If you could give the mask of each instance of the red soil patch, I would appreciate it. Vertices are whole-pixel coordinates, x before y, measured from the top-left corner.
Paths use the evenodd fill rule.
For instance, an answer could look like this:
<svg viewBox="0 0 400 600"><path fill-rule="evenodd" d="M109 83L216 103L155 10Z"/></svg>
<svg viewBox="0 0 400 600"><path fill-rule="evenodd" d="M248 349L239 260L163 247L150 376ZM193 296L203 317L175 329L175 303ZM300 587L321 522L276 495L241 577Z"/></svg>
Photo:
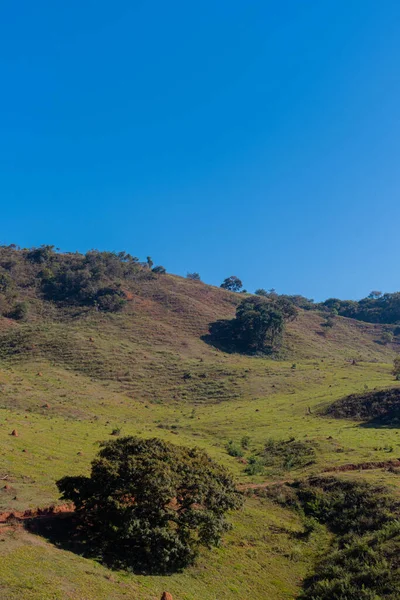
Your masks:
<svg viewBox="0 0 400 600"><path fill-rule="evenodd" d="M40 517L46 518L51 516L74 512L74 506L71 504L64 504L62 505L52 506L41 509L40 508L34 509L29 509L21 512L19 511L11 511L0 513L0 525L26 521L27 520Z"/></svg>

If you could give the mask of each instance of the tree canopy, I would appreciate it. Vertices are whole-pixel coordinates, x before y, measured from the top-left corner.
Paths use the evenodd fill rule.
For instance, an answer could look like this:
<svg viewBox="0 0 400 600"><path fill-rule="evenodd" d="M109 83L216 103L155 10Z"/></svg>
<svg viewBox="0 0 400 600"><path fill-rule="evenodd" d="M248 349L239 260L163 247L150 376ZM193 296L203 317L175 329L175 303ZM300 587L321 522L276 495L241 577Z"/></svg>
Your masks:
<svg viewBox="0 0 400 600"><path fill-rule="evenodd" d="M290 302L284 301L270 301L258 296L253 296L244 300L238 307L236 312L235 327L235 331L236 339L243 348L248 351L264 352L266 350L273 350L279 344L284 328L285 320L289 320L295 317L297 313L296 309Z"/></svg>
<svg viewBox="0 0 400 600"><path fill-rule="evenodd" d="M222 534L230 528L225 518L226 512L241 506L241 497L227 471L211 459L203 450L174 445L155 438L124 437L101 444L100 452L93 462L90 477L65 477L57 482L63 499L74 502L81 529L87 537L88 543L104 561L113 566L133 569L138 571L166 573L181 569L194 562L201 546L211 547L219 544Z"/></svg>
<svg viewBox="0 0 400 600"><path fill-rule="evenodd" d="M201 281L201 278L199 273L197 272L188 272L187 274L187 278L196 281Z"/></svg>
<svg viewBox="0 0 400 600"><path fill-rule="evenodd" d="M243 287L242 281L236 276L232 275L234 276L227 277L222 283L220 287L227 290L231 291L236 292L240 291Z"/></svg>
<svg viewBox="0 0 400 600"><path fill-rule="evenodd" d="M294 320L297 315L297 309L291 302L280 296L266 298L261 296L251 296L241 301L236 310L236 317L231 320L220 320L210 324L209 337L210 342L229 351L239 351L249 353L259 352L268 353L278 349L280 345L286 321Z"/></svg>

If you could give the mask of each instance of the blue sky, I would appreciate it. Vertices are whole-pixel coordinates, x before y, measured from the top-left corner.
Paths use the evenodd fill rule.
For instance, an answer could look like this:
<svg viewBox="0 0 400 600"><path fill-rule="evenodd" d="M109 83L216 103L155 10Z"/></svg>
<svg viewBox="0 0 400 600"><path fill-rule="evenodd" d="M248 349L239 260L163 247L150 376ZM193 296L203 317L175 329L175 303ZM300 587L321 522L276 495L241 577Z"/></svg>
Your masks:
<svg viewBox="0 0 400 600"><path fill-rule="evenodd" d="M197 270L205 281L217 285L229 274L239 275L248 290L273 287L282 293L299 293L319 300L327 297L360 298L372 289L399 290L400 158L400 2L389 0L313 0L188 2L77 0L67 2L15 0L0 7L0 242L31 246L49 242L65 250L124 249L142 258L149 255L178 275Z"/></svg>

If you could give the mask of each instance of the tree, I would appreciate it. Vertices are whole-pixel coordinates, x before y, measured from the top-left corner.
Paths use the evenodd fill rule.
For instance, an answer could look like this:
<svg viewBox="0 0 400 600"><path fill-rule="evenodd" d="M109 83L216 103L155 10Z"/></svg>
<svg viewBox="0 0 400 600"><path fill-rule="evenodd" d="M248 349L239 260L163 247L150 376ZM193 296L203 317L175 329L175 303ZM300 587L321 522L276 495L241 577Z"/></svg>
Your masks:
<svg viewBox="0 0 400 600"><path fill-rule="evenodd" d="M382 296L382 292L380 291L372 290L368 296L368 299L378 299Z"/></svg>
<svg viewBox="0 0 400 600"><path fill-rule="evenodd" d="M35 263L45 263L54 256L54 252L55 248L54 245L43 245L37 248L32 248L27 252L26 257L28 261Z"/></svg>
<svg viewBox="0 0 400 600"><path fill-rule="evenodd" d="M106 563L116 567L134 568L142 572L172 572L193 563L201 545L211 547L219 544L222 534L230 528L225 518L226 511L241 506L241 497L227 471L211 459L203 450L174 445L155 438L124 437L101 444L100 452L93 462L90 477L65 477L57 482L62 498L74 503L79 524L89 544Z"/></svg>
<svg viewBox="0 0 400 600"><path fill-rule="evenodd" d="M259 288L255 290L255 295L257 295L261 296L266 297L268 296L268 292L263 288Z"/></svg>
<svg viewBox="0 0 400 600"><path fill-rule="evenodd" d="M152 270L153 273L160 274L165 274L166 272L166 268L160 265L155 267Z"/></svg>
<svg viewBox="0 0 400 600"><path fill-rule="evenodd" d="M13 286L13 281L11 277L11 276L4 272L0 272L0 293L5 293L9 291Z"/></svg>
<svg viewBox="0 0 400 600"><path fill-rule="evenodd" d="M243 286L242 282L238 277L234 276L230 276L224 280L220 287L227 290L235 292L237 292L241 290Z"/></svg>
<svg viewBox="0 0 400 600"><path fill-rule="evenodd" d="M187 278L196 281L201 281L201 277L200 277L199 273L195 272L191 273L187 273Z"/></svg>
<svg viewBox="0 0 400 600"><path fill-rule="evenodd" d="M260 352L274 349L280 340L284 326L284 316L282 310L276 302L269 301L259 297L253 296L244 300L238 307L236 312L235 329L235 335L237 340L244 350L249 351L256 351Z"/></svg>
<svg viewBox="0 0 400 600"><path fill-rule="evenodd" d="M382 334L381 339L383 344L386 345L392 343L394 339L394 335L392 331L384 331Z"/></svg>
<svg viewBox="0 0 400 600"><path fill-rule="evenodd" d="M147 263L148 266L150 270L151 269L152 269L154 263L153 262L152 258L149 256L148 255L146 259Z"/></svg>
<svg viewBox="0 0 400 600"><path fill-rule="evenodd" d="M393 370L392 372L396 379L400 379L400 356L397 356L394 360L393 366Z"/></svg>

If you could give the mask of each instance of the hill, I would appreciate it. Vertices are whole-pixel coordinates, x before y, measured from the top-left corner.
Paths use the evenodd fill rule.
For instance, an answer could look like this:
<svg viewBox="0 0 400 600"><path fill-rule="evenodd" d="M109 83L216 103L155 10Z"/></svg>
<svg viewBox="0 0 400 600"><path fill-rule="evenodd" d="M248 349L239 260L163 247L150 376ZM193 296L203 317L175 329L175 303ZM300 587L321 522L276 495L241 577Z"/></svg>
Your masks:
<svg viewBox="0 0 400 600"><path fill-rule="evenodd" d="M358 421L321 417L319 412L346 395L396 386L390 371L398 342L381 344L383 326L336 316L328 329L324 315L300 308L297 319L287 325L280 355L258 356L224 352L204 341L211 322L232 318L243 295L168 274L155 273L132 257L91 256L91 269L80 255L63 255L57 259L48 247L45 259L27 258L29 251L5 250L0 260L4 280L0 332L0 476L5 485L0 491L0 512L23 511L59 502L55 481L65 475L87 473L98 442L116 434L156 436L173 442L204 447L211 456L229 468L243 487L302 477L350 463L385 461L399 457L397 429L362 428ZM243 510L232 517L235 527L218 550L204 552L198 565L170 578L148 577L113 573L98 564L60 548L21 527L3 530L0 545L2 598L120 598L132 595L140 600L158 598L165 587L179 600L266 597L276 600L298 597L302 581L312 570L318 547L327 548L330 533L321 528L308 537L300 536L303 526L300 516L264 497L248 497ZM296 439L296 453L307 440L315 449L313 461L262 461L264 446L281 448L283 440ZM378 472L364 475L396 485L395 474ZM93 283L90 269L99 274Z"/></svg>

